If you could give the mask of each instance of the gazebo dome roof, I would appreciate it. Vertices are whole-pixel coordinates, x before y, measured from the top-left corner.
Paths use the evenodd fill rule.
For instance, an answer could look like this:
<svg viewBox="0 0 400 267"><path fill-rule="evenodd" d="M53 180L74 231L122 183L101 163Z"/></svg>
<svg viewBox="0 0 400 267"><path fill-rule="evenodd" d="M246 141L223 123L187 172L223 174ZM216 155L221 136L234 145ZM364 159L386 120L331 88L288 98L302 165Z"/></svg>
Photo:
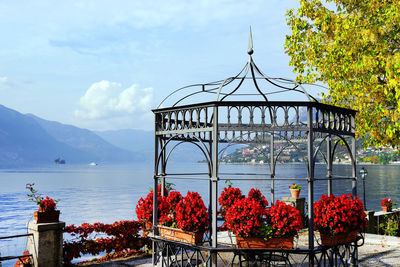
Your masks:
<svg viewBox="0 0 400 267"><path fill-rule="evenodd" d="M250 28L248 52L249 57L246 63L239 73L233 76L220 80L212 82L195 84L182 87L175 90L162 100L157 108L168 107L172 107L203 102L209 102L216 101L220 102L237 100L242 101L259 101L263 102L276 101L295 101L318 102L317 99L306 91L310 90L321 89L326 87L315 84L303 84L291 79L271 77L263 73L253 60L253 53L254 53L252 36Z"/></svg>

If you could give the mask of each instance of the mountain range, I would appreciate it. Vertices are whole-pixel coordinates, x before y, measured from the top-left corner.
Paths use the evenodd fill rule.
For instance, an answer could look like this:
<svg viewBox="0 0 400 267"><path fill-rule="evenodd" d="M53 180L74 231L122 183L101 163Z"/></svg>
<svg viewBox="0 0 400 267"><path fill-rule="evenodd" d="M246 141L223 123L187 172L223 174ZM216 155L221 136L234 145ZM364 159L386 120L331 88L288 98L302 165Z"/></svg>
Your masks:
<svg viewBox="0 0 400 267"><path fill-rule="evenodd" d="M0 168L18 168L23 167L46 166L53 164L55 160L59 158L65 160L67 164L87 164L94 162L99 164L110 163L143 162L153 162L154 158L154 133L151 131L128 129L109 131L92 131L54 121L49 121L31 114L23 114L0 104ZM182 162L195 162L203 159L200 153L193 153L193 147L182 145L177 148L170 158Z"/></svg>
<svg viewBox="0 0 400 267"><path fill-rule="evenodd" d="M56 158L62 158L68 163L88 163L92 162L103 163L117 163L147 160L139 150L132 150L124 149L108 142L92 131L53 121L48 121L31 114L22 114L0 104L0 167L4 168L17 167L26 167L52 164ZM143 136L148 135L152 137L152 133L143 131ZM133 135L132 139L137 139Z"/></svg>

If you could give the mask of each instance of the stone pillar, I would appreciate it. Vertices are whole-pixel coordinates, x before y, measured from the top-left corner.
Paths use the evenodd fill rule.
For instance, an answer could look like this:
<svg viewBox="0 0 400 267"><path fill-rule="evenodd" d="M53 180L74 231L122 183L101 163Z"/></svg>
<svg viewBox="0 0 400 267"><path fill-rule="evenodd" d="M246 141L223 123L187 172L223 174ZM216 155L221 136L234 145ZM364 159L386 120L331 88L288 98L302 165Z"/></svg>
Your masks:
<svg viewBox="0 0 400 267"><path fill-rule="evenodd" d="M65 222L47 223L37 223L32 221L27 224L28 229L28 233L33 233L33 238L28 238L28 244L27 244L29 253L33 255L34 267L62 267L63 245L63 230L65 226Z"/></svg>
<svg viewBox="0 0 400 267"><path fill-rule="evenodd" d="M367 211L365 211L365 212L367 216L368 221L368 225L366 229L366 233L379 234L378 232L377 217L375 215L375 211L371 210Z"/></svg>

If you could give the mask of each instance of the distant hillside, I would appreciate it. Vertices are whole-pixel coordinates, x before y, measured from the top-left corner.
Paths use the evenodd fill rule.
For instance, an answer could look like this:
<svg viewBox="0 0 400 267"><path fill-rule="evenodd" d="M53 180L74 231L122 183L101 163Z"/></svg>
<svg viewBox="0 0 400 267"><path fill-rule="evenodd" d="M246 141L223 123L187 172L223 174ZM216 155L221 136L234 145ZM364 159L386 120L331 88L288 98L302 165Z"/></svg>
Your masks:
<svg viewBox="0 0 400 267"><path fill-rule="evenodd" d="M84 129L69 125L63 124L58 122L45 120L31 114L26 115L35 119L40 125L45 130L55 139L60 142L64 143L83 152L93 155L93 161L108 162L123 162L141 159L128 150L119 148L109 143L90 130Z"/></svg>
<svg viewBox="0 0 400 267"><path fill-rule="evenodd" d="M59 157L65 159L67 163L88 163L92 161L101 162L110 162L131 161L135 159L134 154L130 152L116 147L108 143L90 131L82 129L72 126L44 120L33 115L25 115L1 105L0 106L0 167L22 167L53 164L54 160Z"/></svg>

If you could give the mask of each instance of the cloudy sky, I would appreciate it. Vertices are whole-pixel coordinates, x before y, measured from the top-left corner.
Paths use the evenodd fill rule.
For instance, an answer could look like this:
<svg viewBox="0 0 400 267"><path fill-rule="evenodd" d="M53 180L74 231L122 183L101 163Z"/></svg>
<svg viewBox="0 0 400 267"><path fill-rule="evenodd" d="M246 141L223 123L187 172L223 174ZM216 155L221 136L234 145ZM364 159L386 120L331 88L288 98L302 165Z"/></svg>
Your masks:
<svg viewBox="0 0 400 267"><path fill-rule="evenodd" d="M263 72L271 76L294 78L283 48L285 34L289 33L285 20L286 9L299 6L295 0L249 0L245 1L227 0L201 0L197 1L175 0L156 0L150 1L128 0L86 0L82 1L18 0L2 0L0 4L0 104L24 113L32 113L43 118L94 130L137 129L152 129L153 117L151 111L172 90L189 84L215 81L237 74L246 63L249 26L252 26L254 46L254 59Z"/></svg>

